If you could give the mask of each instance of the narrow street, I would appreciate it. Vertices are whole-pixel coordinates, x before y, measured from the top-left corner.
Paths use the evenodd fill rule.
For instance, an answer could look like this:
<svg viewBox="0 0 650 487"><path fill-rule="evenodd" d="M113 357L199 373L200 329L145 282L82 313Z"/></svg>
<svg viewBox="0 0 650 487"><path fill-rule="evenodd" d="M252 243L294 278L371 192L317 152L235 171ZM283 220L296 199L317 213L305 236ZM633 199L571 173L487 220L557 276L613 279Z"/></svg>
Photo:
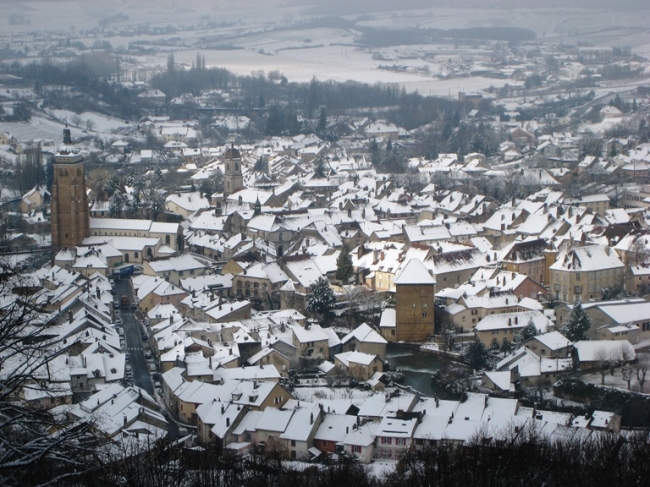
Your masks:
<svg viewBox="0 0 650 487"><path fill-rule="evenodd" d="M125 335L126 348L122 351L129 353L129 358L128 364L132 367L134 384L144 389L153 396L154 392L150 374L143 347L142 334L144 330L142 326L135 318L134 313L130 308L120 307L119 310ZM115 280L116 297L119 303L121 296L127 295L131 304L135 301L132 292L129 279Z"/></svg>

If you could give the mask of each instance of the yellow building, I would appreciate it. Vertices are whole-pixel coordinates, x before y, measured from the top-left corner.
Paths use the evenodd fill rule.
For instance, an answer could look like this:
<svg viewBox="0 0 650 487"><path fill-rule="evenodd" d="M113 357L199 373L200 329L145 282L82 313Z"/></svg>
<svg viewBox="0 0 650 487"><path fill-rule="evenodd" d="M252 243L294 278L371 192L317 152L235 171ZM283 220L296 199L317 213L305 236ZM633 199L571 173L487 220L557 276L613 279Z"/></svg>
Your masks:
<svg viewBox="0 0 650 487"><path fill-rule="evenodd" d="M590 299L597 299L601 297L603 289L623 286L625 266L615 251L607 246L585 246L566 249L559 254L555 263L549 267L549 279L551 295L557 300L577 302Z"/></svg>

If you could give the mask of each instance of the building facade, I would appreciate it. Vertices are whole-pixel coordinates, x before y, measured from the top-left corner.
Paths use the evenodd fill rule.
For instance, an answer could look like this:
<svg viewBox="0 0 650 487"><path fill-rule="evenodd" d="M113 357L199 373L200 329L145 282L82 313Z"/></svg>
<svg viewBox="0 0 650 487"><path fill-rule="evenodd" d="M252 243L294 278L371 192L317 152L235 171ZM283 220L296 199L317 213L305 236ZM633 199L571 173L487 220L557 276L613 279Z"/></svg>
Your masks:
<svg viewBox="0 0 650 487"><path fill-rule="evenodd" d="M240 152L233 147L225 152L224 159L225 164L224 183L225 194L231 194L244 187L242 171L242 161Z"/></svg>
<svg viewBox="0 0 650 487"><path fill-rule="evenodd" d="M64 132L64 145L54 158L54 176L52 186L51 209L52 231L52 247L54 255L63 248L70 248L81 245L83 241L89 234L89 209L85 183L84 157L72 148L70 130L66 128Z"/></svg>
<svg viewBox="0 0 650 487"><path fill-rule="evenodd" d="M434 334L434 293L435 281L420 259L411 259L395 278L396 292L396 332L395 341L420 342L424 341L430 336Z"/></svg>

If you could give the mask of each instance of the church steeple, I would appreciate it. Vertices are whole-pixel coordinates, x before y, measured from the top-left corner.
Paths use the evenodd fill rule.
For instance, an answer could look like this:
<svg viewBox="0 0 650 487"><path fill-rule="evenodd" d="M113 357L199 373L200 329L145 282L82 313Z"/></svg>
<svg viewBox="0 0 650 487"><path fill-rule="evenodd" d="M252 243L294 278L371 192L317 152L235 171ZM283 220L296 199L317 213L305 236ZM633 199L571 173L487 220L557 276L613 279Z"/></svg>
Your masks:
<svg viewBox="0 0 650 487"><path fill-rule="evenodd" d="M63 143L59 150L54 157L53 169L54 175L51 194L51 213L52 247L55 254L63 248L71 248L82 244L83 240L89 235L89 210L85 184L84 157L72 144L70 130L66 128L63 134Z"/></svg>
<svg viewBox="0 0 650 487"><path fill-rule="evenodd" d="M224 194L231 194L239 190L244 188L241 161L241 155L239 151L235 149L233 144L230 149L227 150L224 155L225 170L224 179Z"/></svg>
<svg viewBox="0 0 650 487"><path fill-rule="evenodd" d="M70 129L66 126L63 131L63 144L67 146L71 146L72 144L71 133Z"/></svg>
<svg viewBox="0 0 650 487"><path fill-rule="evenodd" d="M255 203L254 210L254 214L257 215L261 214L261 204L259 200L259 196L258 196Z"/></svg>

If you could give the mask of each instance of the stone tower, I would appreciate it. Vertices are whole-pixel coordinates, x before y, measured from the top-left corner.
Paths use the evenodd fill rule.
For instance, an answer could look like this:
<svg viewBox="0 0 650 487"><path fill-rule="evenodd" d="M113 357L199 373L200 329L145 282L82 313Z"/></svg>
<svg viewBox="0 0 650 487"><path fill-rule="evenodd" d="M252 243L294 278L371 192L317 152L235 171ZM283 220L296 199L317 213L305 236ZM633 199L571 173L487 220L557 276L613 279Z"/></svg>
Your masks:
<svg viewBox="0 0 650 487"><path fill-rule="evenodd" d="M396 287L396 341L419 342L425 341L428 337L434 334L434 294L435 280L420 259L410 259L396 277L394 283Z"/></svg>
<svg viewBox="0 0 650 487"><path fill-rule="evenodd" d="M225 152L224 163L225 163L224 186L224 193L227 195L231 194L239 190L244 188L241 161L241 153L233 146Z"/></svg>
<svg viewBox="0 0 650 487"><path fill-rule="evenodd" d="M54 175L51 194L52 247L54 254L63 248L71 248L82 244L83 240L89 235L89 209L85 183L84 158L72 144L70 130L65 128L63 144L55 155L53 167Z"/></svg>

